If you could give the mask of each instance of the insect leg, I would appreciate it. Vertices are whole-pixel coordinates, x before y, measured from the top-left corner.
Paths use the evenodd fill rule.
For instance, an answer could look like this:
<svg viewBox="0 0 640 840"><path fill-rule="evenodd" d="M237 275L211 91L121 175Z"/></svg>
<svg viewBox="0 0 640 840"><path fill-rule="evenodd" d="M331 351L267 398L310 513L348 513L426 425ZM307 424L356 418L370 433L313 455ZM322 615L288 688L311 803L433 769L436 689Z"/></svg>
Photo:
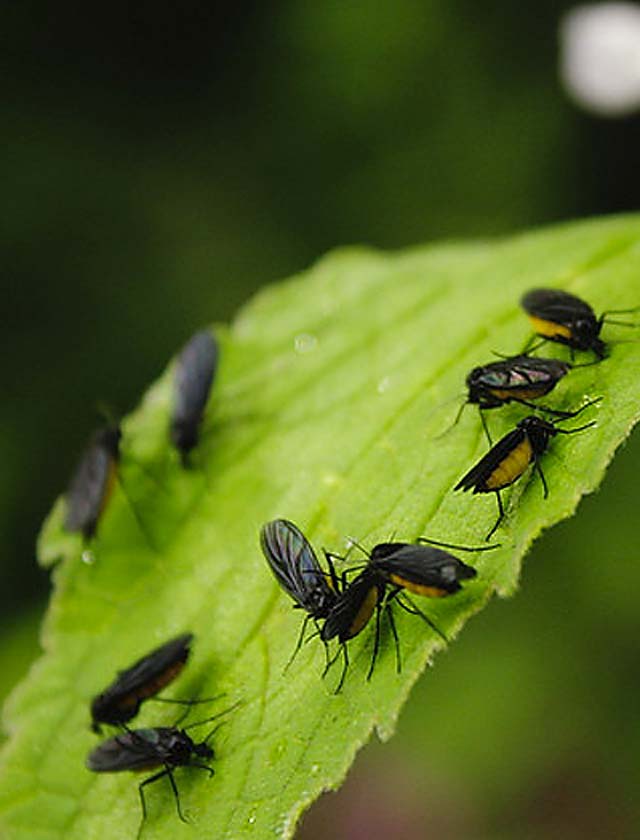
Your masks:
<svg viewBox="0 0 640 840"><path fill-rule="evenodd" d="M171 773L170 769L166 765L164 769L142 781L138 786L139 794L142 810L142 822L146 821L147 813L146 805L143 788L147 785L150 784Z"/></svg>
<svg viewBox="0 0 640 840"><path fill-rule="evenodd" d="M325 667L322 673L323 680L332 666L337 660L341 654L344 643L340 643L340 645L335 655L331 658L327 660Z"/></svg>
<svg viewBox="0 0 640 840"><path fill-rule="evenodd" d="M380 620L381 608L378 603L376 606L376 618L375 631L374 646L370 666L366 678L368 682L371 679L374 669L379 649L380 633Z"/></svg>
<svg viewBox="0 0 640 840"><path fill-rule="evenodd" d="M479 408L479 412L483 428L489 444L491 446L493 445L492 440L484 414L482 408Z"/></svg>
<svg viewBox="0 0 640 840"><path fill-rule="evenodd" d="M178 815L181 821L187 823L189 822L184 816L181 808L179 794L177 786L171 769L167 767L166 771L166 775L168 776L173 792L176 803L176 807Z"/></svg>
<svg viewBox="0 0 640 840"><path fill-rule="evenodd" d="M505 515L505 513L500 494L500 490L496 490L495 492L499 510L499 515L494 525L487 535L484 541L489 541L492 536L495 532L499 526Z"/></svg>
<svg viewBox="0 0 640 840"><path fill-rule="evenodd" d="M343 557L327 551L323 549L324 554L329 570L330 581L336 593L340 591L338 578L333 560L338 559L344 561Z"/></svg>
<svg viewBox="0 0 640 840"><path fill-rule="evenodd" d="M292 654L284 668L282 673L286 673L293 662L301 647L303 643L304 635L306 631L307 626L311 616L307 615L304 620L302 626L301 631L299 635L297 643Z"/></svg>
<svg viewBox="0 0 640 840"><path fill-rule="evenodd" d="M325 656L325 670L330 666L330 660L329 647L328 642L321 638L323 645ZM321 636L321 630L320 625L318 620L314 618L314 621L316 629L315 632L306 640L308 641L317 636Z"/></svg>
<svg viewBox="0 0 640 840"><path fill-rule="evenodd" d="M534 404L518 398L513 398L513 401L532 409L553 415L563 419L567 419L573 416L573 412L552 409L545 406Z"/></svg>
<svg viewBox="0 0 640 840"><path fill-rule="evenodd" d="M535 467L541 479L543 486L543 497L547 500L549 493L548 487L541 465L540 461L537 457L535 460Z"/></svg>
<svg viewBox="0 0 640 840"><path fill-rule="evenodd" d="M209 778L214 777L215 773L214 769L207 765L195 762L193 763L189 763L188 766L206 771L209 773ZM216 730L220 728L219 725Z"/></svg>
<svg viewBox="0 0 640 840"><path fill-rule="evenodd" d="M336 688L333 693L336 695L341 691L346 675L347 670L349 665L349 661L346 643L341 643L341 650L344 656L344 662L342 671L340 679Z"/></svg>
<svg viewBox="0 0 640 840"><path fill-rule="evenodd" d="M501 546L498 544L487 546L474 546L476 547L463 546L440 541L433 540L425 537L418 537L416 542L420 543L424 543L436 546L462 551L473 552L473 553L478 552L493 550Z"/></svg>
<svg viewBox="0 0 640 840"><path fill-rule="evenodd" d="M557 432L561 434L571 434L580 432L592 427L596 425L596 421L592 421L586 424L569 430L556 429Z"/></svg>
<svg viewBox="0 0 640 840"><path fill-rule="evenodd" d="M322 640L325 656L325 671L329 669L330 663L329 659L330 661L329 647L328 643L324 640Z"/></svg>
<svg viewBox="0 0 640 840"><path fill-rule="evenodd" d="M389 623L394 640L396 656L396 671L399 675L401 672L401 657L400 652L399 639L393 615L391 603L388 603L386 607Z"/></svg>
<svg viewBox="0 0 640 840"><path fill-rule="evenodd" d="M597 397L590 400L585 403L579 408L572 412L567 412L567 417L576 417L589 407L595 405L602 400L602 397Z"/></svg>
<svg viewBox="0 0 640 840"><path fill-rule="evenodd" d="M447 643L450 642L448 638L430 618L424 613L404 594L403 598L398 598L396 602L400 607L408 613L414 615L421 617L424 622L438 635ZM402 599L405 598L408 604Z"/></svg>

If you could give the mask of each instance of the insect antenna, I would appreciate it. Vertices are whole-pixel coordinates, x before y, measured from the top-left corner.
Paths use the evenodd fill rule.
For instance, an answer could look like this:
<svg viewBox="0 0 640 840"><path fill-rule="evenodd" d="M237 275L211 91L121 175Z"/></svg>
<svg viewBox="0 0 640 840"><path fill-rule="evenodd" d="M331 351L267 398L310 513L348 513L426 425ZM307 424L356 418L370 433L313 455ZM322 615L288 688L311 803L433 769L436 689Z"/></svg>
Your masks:
<svg viewBox="0 0 640 840"><path fill-rule="evenodd" d="M608 315L621 315L628 314L640 311L640 306L624 309L617 309L607 310L602 313L599 320L606 321L609 323L614 323L608 319Z"/></svg>
<svg viewBox="0 0 640 840"><path fill-rule="evenodd" d="M625 327L636 328L640 327L640 324L633 322L627 322L611 319L606 319L604 323L611 325L621 326Z"/></svg>
<svg viewBox="0 0 640 840"><path fill-rule="evenodd" d="M456 413L454 421L442 432L433 439L435 440L439 440L449 433L458 423L460 420L463 412L465 408L468 403L465 395L462 396L464 400Z"/></svg>
<svg viewBox="0 0 640 840"><path fill-rule="evenodd" d="M153 698L154 702L159 702L163 703L188 706L189 707L196 705L213 702L227 695L223 693L212 697L197 699L180 699L157 697Z"/></svg>
<svg viewBox="0 0 640 840"><path fill-rule="evenodd" d="M361 553L368 557L369 553L357 540L351 537L348 537L349 551L354 547L358 549Z"/></svg>
<svg viewBox="0 0 640 840"><path fill-rule="evenodd" d="M230 712L243 705L243 701L239 700L231 706L224 710L214 715L202 720L191 723L187 726L183 727L184 732L197 727L214 721L230 713ZM217 727L215 727L204 739L205 743L211 736Z"/></svg>
<svg viewBox="0 0 640 840"><path fill-rule="evenodd" d="M191 706L214 701L220 699L227 695L224 693L211 698L205 698L197 700L176 700L164 698L152 698L158 702L171 703L184 705L185 709L174 723L173 725L176 729L189 714Z"/></svg>
<svg viewBox="0 0 640 840"><path fill-rule="evenodd" d="M543 338L539 340L537 335L533 334L529 339L522 350L519 355L528 355L534 352L546 343L547 339Z"/></svg>
<svg viewBox="0 0 640 840"><path fill-rule="evenodd" d="M640 325L636 322L630 322L618 320L614 318L608 317L611 315L622 315L640 311L640 305L629 309L610 310L603 312L598 320L600 324L606 323L607 324L632 328L638 328Z"/></svg>

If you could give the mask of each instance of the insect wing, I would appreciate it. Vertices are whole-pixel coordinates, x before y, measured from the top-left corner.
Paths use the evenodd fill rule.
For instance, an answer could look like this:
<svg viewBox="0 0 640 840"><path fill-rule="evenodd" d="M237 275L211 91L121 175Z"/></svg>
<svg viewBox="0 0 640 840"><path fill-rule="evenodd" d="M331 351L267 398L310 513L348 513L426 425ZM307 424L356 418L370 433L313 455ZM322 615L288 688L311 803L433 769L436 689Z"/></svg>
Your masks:
<svg viewBox="0 0 640 840"><path fill-rule="evenodd" d="M596 321L594 311L586 302L575 296L561 290L540 288L531 290L523 296L521 303L526 312L532 315L552 322L569 326L579 319Z"/></svg>
<svg viewBox="0 0 640 840"><path fill-rule="evenodd" d="M81 459L71 480L67 493L67 510L64 527L69 531L87 531L89 537L95 529L95 526L105 502L110 479L118 456L118 448L120 433L119 428L108 428L96 432Z"/></svg>
<svg viewBox="0 0 640 840"><path fill-rule="evenodd" d="M90 752L86 760L86 767L95 772L118 772L128 770L139 770L153 767L163 763L163 751L159 749L158 729L139 729L123 733L117 736L105 740Z"/></svg>
<svg viewBox="0 0 640 840"><path fill-rule="evenodd" d="M406 545L382 561L376 563L376 567L386 575L395 577L397 583L401 579L417 586L439 588L452 593L458 591L459 587L458 580L468 579L476 576L476 570L442 549L427 546L415 545Z"/></svg>
<svg viewBox="0 0 640 840"><path fill-rule="evenodd" d="M312 612L315 608L318 594L332 600L334 595L320 566L313 548L302 532L291 521L278 519L265 524L261 531L261 547L273 573L281 586L303 609Z"/></svg>
<svg viewBox="0 0 640 840"><path fill-rule="evenodd" d="M481 492L485 482L491 475L497 466L524 440L525 432L520 428L516 427L493 446L460 480L453 489L457 490Z"/></svg>
<svg viewBox="0 0 640 840"><path fill-rule="evenodd" d="M218 345L211 333L205 330L195 334L185 346L178 357L174 383L174 406L172 420L172 428L176 445L191 448L196 442L196 429L207 402L218 361Z"/></svg>
<svg viewBox="0 0 640 840"><path fill-rule="evenodd" d="M519 389L529 386L540 386L548 384L554 385L571 370L571 366L559 360L523 356L514 359L510 369L510 375L504 387Z"/></svg>
<svg viewBox="0 0 640 840"><path fill-rule="evenodd" d="M537 360L527 356L521 355L490 363L481 367L474 368L467 377L467 384L472 388L482 388L506 390L521 388L524 384L531 385L539 379L543 372L541 369L536 376L538 366L534 363L542 360ZM534 364L528 365L529 359Z"/></svg>
<svg viewBox="0 0 640 840"><path fill-rule="evenodd" d="M302 571L303 567L310 571L320 568L314 550L304 535L292 522L282 519L278 519L265 524L261 531L261 546L264 554L273 572L282 588L301 606L305 607L305 579Z"/></svg>
<svg viewBox="0 0 640 840"><path fill-rule="evenodd" d="M177 675L188 658L193 637L193 633L185 633L171 640L144 656L129 668L121 671L113 682L99 697L105 702L111 701L117 705L118 698L123 698L129 695L137 695L142 699L152 696L159 691ZM170 666L176 666L175 671Z"/></svg>

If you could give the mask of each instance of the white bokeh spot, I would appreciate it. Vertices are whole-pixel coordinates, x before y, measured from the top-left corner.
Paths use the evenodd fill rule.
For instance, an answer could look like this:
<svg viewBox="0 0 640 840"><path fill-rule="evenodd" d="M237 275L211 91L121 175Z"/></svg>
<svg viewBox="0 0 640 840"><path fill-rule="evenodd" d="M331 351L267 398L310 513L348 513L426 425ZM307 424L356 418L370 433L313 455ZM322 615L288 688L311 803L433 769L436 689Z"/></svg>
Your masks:
<svg viewBox="0 0 640 840"><path fill-rule="evenodd" d="M640 109L640 5L626 2L607 2L576 7L565 15L560 22L560 73L563 85L571 98L584 109L601 116L611 117L624 116Z"/></svg>

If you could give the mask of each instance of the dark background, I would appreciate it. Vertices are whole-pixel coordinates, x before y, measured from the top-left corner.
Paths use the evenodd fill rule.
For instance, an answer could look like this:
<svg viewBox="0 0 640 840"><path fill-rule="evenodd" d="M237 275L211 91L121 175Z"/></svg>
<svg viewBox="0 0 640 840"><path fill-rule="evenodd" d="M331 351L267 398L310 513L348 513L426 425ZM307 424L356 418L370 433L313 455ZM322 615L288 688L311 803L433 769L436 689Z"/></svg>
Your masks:
<svg viewBox="0 0 640 840"><path fill-rule="evenodd" d="M558 81L557 20L570 3L459 0L372 2L291 0L283 2L79 5L3 4L0 16L3 93L0 170L5 209L0 234L5 322L0 333L5 386L0 439L0 581L4 690L24 671L36 648L37 622L48 591L48 577L34 565L34 541L41 521L65 482L96 420L96 403L102 399L121 412L129 410L179 345L203 322L227 319L260 285L304 268L329 248L352 242L393 249L443 237L485 236L581 216L637 209L640 183L640 118L605 120L584 114L569 102ZM611 664L610 698L588 689L597 660L588 641L600 634L592 601L585 595L568 619L566 596L583 587L585 514L565 526L568 536L547 538L530 561L523 594L479 617L431 679L416 690L397 739L380 753L370 748L339 799L326 798L309 817L300 836L322 836L323 819L337 819L336 836L375 838L387 815L401 837L542 837L603 836L594 829L600 818L620 836L634 824L625 763L603 750L634 686L626 660ZM635 441L592 510L603 516L603 534L634 488L640 452ZM491 701L505 661L536 660L538 666L522 672L524 698L506 686L516 709L532 707L533 720ZM558 720L574 719L573 704L584 704L587 694L592 714L575 756L570 739L558 759L546 740L559 741ZM546 695L534 706L541 678L545 686L561 680L549 736L543 726ZM584 662L584 692L563 683L568 663ZM508 725L510 750L497 738L506 764L485 762L503 725ZM480 645L490 666L469 686ZM552 604L569 626L549 628L545 619ZM446 727L451 696L464 726ZM579 801L589 804L581 821L566 818ZM628 564L631 530L618 558ZM620 633L635 630L631 611ZM555 546L564 559L548 560ZM383 813L371 812L372 796Z"/></svg>

